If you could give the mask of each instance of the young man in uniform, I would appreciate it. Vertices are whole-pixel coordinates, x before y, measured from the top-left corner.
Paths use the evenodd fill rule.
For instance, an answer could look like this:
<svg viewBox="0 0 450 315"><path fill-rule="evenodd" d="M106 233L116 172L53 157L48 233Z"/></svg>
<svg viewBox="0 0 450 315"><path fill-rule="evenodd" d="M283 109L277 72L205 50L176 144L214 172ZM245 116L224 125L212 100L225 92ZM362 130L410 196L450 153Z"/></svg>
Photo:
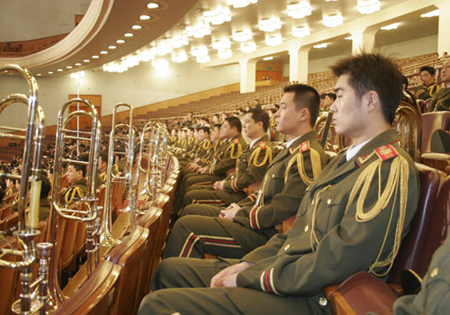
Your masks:
<svg viewBox="0 0 450 315"><path fill-rule="evenodd" d="M62 199L66 206L70 205L78 201L86 194L87 188L87 182L85 177L86 173L86 166L78 164L69 164L67 168L67 174L66 172L67 179L70 185L62 194Z"/></svg>
<svg viewBox="0 0 450 315"><path fill-rule="evenodd" d="M156 271L152 285L152 293L144 298L138 314L170 314L177 312L184 314L331 314L331 308L323 292L327 285L339 283L358 271L369 271L382 277L387 274L417 208L419 192L419 182L416 168L409 155L400 148L396 131L391 128L395 113L402 96L402 82L401 73L391 60L378 54L362 54L342 60L332 67L333 73L339 77L335 89L338 98L331 108L337 132L351 139L353 144L333 159L309 187L302 201L292 228L287 234L276 234L267 244L256 249L239 260L224 260L172 258L163 260Z"/></svg>
<svg viewBox="0 0 450 315"><path fill-rule="evenodd" d="M295 214L309 184L320 172L327 162L327 157L318 140L317 134L313 129L319 110L319 95L315 89L306 85L297 84L286 87L280 103L280 109L276 114L278 124L277 130L286 134L291 137L284 150L279 153L269 167L263 180L262 187L258 196L253 196L237 204L233 203L230 207L221 211L221 208L194 204L186 208L186 216L182 217L174 226L166 247L165 257L192 257L203 258L204 254L210 254L223 257L239 258L253 249L266 243L277 231L276 226Z"/></svg>
<svg viewBox="0 0 450 315"><path fill-rule="evenodd" d="M272 160L272 145L270 144L267 132L269 121L268 114L261 109L255 108L246 113L244 121L244 132L251 142L237 159L235 171L222 181L216 181L213 186L207 185L194 185L188 189L183 201L183 208L191 203L202 204L208 204L229 205L234 202L237 202L247 197L243 190L252 184L259 182L263 179L265 173Z"/></svg>

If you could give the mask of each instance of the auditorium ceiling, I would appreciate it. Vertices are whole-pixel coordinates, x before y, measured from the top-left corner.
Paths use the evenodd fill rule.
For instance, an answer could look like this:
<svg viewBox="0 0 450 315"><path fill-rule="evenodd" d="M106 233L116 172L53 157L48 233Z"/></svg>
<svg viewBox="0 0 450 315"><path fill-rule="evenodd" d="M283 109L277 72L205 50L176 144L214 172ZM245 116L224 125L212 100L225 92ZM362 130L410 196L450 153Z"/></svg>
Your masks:
<svg viewBox="0 0 450 315"><path fill-rule="evenodd" d="M92 0L80 23L64 38L51 47L27 56L18 57L10 56L0 58L0 64L18 63L43 76L66 74L91 69L125 70L139 63L156 63L162 60L169 62L200 62L203 67L224 65L246 59L274 56L273 62L288 63L288 48L303 46L309 50L309 59L325 58L351 52L352 48L351 34L345 28L346 24L358 25L359 21L364 25L373 18L372 30L375 34L375 47L390 45L404 41L437 35L438 29L438 17L425 18L420 15L437 9L429 0L379 0L380 10L367 14L361 6L371 4L373 0L248 0L249 5L242 7L233 7L232 0L132 0ZM382 30L378 28L400 22L395 30ZM331 19L334 26L324 25L327 17ZM328 44L327 48L314 48L319 44ZM341 16L343 25L335 19ZM44 9L37 14L46 14ZM14 1L7 6L15 6ZM21 5L22 1L18 1L16 5ZM50 0L42 3L51 4Z"/></svg>

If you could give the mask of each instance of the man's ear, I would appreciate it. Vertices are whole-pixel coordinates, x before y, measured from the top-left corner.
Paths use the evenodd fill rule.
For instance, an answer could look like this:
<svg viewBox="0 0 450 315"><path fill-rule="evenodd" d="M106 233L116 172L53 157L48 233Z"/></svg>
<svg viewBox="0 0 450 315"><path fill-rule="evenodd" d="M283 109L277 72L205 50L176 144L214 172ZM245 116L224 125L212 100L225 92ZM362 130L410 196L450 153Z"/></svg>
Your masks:
<svg viewBox="0 0 450 315"><path fill-rule="evenodd" d="M308 109L306 108L302 108L300 111L299 121L309 121L310 117L310 114Z"/></svg>
<svg viewBox="0 0 450 315"><path fill-rule="evenodd" d="M380 106L380 101L378 93L374 91L370 91L365 94L366 99L367 103L367 107L370 112L374 111L376 108Z"/></svg>

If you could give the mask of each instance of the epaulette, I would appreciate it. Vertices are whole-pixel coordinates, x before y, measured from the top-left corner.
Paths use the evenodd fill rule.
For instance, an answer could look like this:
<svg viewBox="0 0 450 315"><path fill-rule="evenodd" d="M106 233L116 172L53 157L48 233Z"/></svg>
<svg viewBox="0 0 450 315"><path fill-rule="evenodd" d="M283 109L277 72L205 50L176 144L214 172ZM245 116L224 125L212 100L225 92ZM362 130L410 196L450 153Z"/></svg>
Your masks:
<svg viewBox="0 0 450 315"><path fill-rule="evenodd" d="M301 152L302 153L310 150L310 144L309 140L306 140L298 145L298 146L294 148L290 148L289 150L291 154L293 154L297 151Z"/></svg>
<svg viewBox="0 0 450 315"><path fill-rule="evenodd" d="M82 187L76 186L69 188L68 189L64 194L64 200L66 205L70 205L75 201L81 200L79 199L84 196L84 194L81 188Z"/></svg>
<svg viewBox="0 0 450 315"><path fill-rule="evenodd" d="M257 167L261 167L265 165L269 159L269 166L272 162L272 149L268 146L267 146L265 141L263 140L259 142L259 147L256 148L252 153L249 158L248 163L249 167L252 164ZM259 163L258 161L260 154L262 150L265 150L265 155L261 162Z"/></svg>
<svg viewBox="0 0 450 315"><path fill-rule="evenodd" d="M285 174L285 183L287 182L289 173L292 166L296 161L299 174L302 180L305 184L309 186L315 178L319 175L322 170L321 159L320 155L317 150L311 148L309 140L302 142L296 149L295 147L294 153L298 151L290 160L286 169ZM310 151L310 161L312 169L313 176L311 179L306 173L304 159L304 153Z"/></svg>
<svg viewBox="0 0 450 315"><path fill-rule="evenodd" d="M239 139L237 138L235 138L233 142L235 143L233 144L239 144Z"/></svg>
<svg viewBox="0 0 450 315"><path fill-rule="evenodd" d="M266 148L266 142L264 141L260 141L259 144L261 150L267 149Z"/></svg>

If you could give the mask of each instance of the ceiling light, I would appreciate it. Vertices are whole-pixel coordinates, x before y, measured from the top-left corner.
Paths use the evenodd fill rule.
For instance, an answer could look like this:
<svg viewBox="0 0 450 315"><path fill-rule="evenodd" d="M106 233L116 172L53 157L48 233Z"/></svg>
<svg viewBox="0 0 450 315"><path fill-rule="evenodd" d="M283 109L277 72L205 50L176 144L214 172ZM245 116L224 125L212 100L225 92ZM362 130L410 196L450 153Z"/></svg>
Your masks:
<svg viewBox="0 0 450 315"><path fill-rule="evenodd" d="M199 63L205 63L210 61L210 59L209 55L204 55L202 56L198 56L196 57L196 61Z"/></svg>
<svg viewBox="0 0 450 315"><path fill-rule="evenodd" d="M165 56L165 55L170 53L172 52L172 48L165 40L159 42L156 48L156 53L161 56Z"/></svg>
<svg viewBox="0 0 450 315"><path fill-rule="evenodd" d="M155 59L156 55L156 49L152 48L153 49L147 49L143 51L139 54L140 58L141 61L145 62L149 62L151 60Z"/></svg>
<svg viewBox="0 0 450 315"><path fill-rule="evenodd" d="M266 61L273 60L274 57L272 56L268 56L270 57L264 57L263 60Z"/></svg>
<svg viewBox="0 0 450 315"><path fill-rule="evenodd" d="M88 59L84 59L83 61L84 63L88 63L91 61Z"/></svg>
<svg viewBox="0 0 450 315"><path fill-rule="evenodd" d="M302 37L309 36L310 34L310 28L306 25L302 25L304 26L293 26L292 29L292 35L295 37L301 38Z"/></svg>
<svg viewBox="0 0 450 315"><path fill-rule="evenodd" d="M258 2L258 0L227 0L227 5L230 5L234 7L235 8L242 8L247 6L251 4L254 4Z"/></svg>
<svg viewBox="0 0 450 315"><path fill-rule="evenodd" d="M126 59L123 60L123 64L129 68L139 65L140 59L138 55L130 55L124 58Z"/></svg>
<svg viewBox="0 0 450 315"><path fill-rule="evenodd" d="M427 18L439 16L439 9L423 14L421 14L422 19L423 18Z"/></svg>
<svg viewBox="0 0 450 315"><path fill-rule="evenodd" d="M53 71L49 71L48 74L50 74L50 75L54 73Z"/></svg>
<svg viewBox="0 0 450 315"><path fill-rule="evenodd" d="M347 40L353 40L353 36L348 36L343 39Z"/></svg>
<svg viewBox="0 0 450 315"><path fill-rule="evenodd" d="M360 13L363 14L371 14L375 12L380 11L380 4L379 0L358 0L357 8Z"/></svg>
<svg viewBox="0 0 450 315"><path fill-rule="evenodd" d="M389 25L381 27L380 26L380 30L392 30L397 29L400 24L401 23L394 23Z"/></svg>
<svg viewBox="0 0 450 315"><path fill-rule="evenodd" d="M226 22L232 21L231 20L231 13L229 9L230 8L223 8L222 6L218 6L214 11L207 11L203 12L204 21L213 25L220 25Z"/></svg>
<svg viewBox="0 0 450 315"><path fill-rule="evenodd" d="M307 1L302 1L298 2L288 3L287 7L288 13L289 16L295 19L300 19L311 15L311 6L309 2Z"/></svg>
<svg viewBox="0 0 450 315"><path fill-rule="evenodd" d="M147 8L150 9L155 9L159 7L159 4L154 2L151 2L147 4Z"/></svg>
<svg viewBox="0 0 450 315"><path fill-rule="evenodd" d="M183 63L181 62L187 61L188 58L186 53L183 49L182 51L174 53L172 53L172 61L178 63Z"/></svg>
<svg viewBox="0 0 450 315"><path fill-rule="evenodd" d="M106 51L101 51L100 54L101 54L105 55L109 53Z"/></svg>
<svg viewBox="0 0 450 315"><path fill-rule="evenodd" d="M93 55L92 57L93 59L97 59L100 57L97 55Z"/></svg>
<svg viewBox="0 0 450 315"><path fill-rule="evenodd" d="M232 51L230 49L226 49L224 50L219 50L218 53L218 57L221 59L228 59L232 57Z"/></svg>
<svg viewBox="0 0 450 315"><path fill-rule="evenodd" d="M203 46L192 47L191 50L191 55L196 57L200 57L203 56L208 55L208 50L206 46L202 45Z"/></svg>
<svg viewBox="0 0 450 315"><path fill-rule="evenodd" d="M43 76L41 75L43 74L40 73L36 74L36 76Z"/></svg>
<svg viewBox="0 0 450 315"><path fill-rule="evenodd" d="M132 37L135 35L132 33L125 33L124 36L127 37Z"/></svg>
<svg viewBox="0 0 450 315"><path fill-rule="evenodd" d="M56 70L59 72L62 72L64 70L60 68Z"/></svg>
<svg viewBox="0 0 450 315"><path fill-rule="evenodd" d="M273 17L271 18L264 18L260 20L258 25L260 30L266 32L273 32L273 31L281 29L281 21L279 17Z"/></svg>
<svg viewBox="0 0 450 315"><path fill-rule="evenodd" d="M322 49L328 47L328 43L321 43L323 44L318 44L313 46L313 48Z"/></svg>
<svg viewBox="0 0 450 315"><path fill-rule="evenodd" d="M174 48L180 48L189 44L189 41L186 35L176 35L171 38L166 39L167 43L173 47Z"/></svg>
<svg viewBox="0 0 450 315"><path fill-rule="evenodd" d="M72 73L71 72L70 77L76 79L77 81L85 77L85 72L83 71L78 71L80 72Z"/></svg>
<svg viewBox="0 0 450 315"><path fill-rule="evenodd" d="M128 69L123 63L111 62L113 63L103 65L103 71L110 72L115 72L122 73L128 70Z"/></svg>
<svg viewBox="0 0 450 315"><path fill-rule="evenodd" d="M140 25L133 25L132 28L134 30L138 30L142 29L142 26Z"/></svg>
<svg viewBox="0 0 450 315"><path fill-rule="evenodd" d="M121 39L118 39L116 42L116 43L121 44L125 43L125 40Z"/></svg>
<svg viewBox="0 0 450 315"><path fill-rule="evenodd" d="M186 28L186 32L187 36L197 38L201 38L207 35L209 35L211 34L211 30L209 24L206 24L201 21L199 21L193 26L187 26Z"/></svg>
<svg viewBox="0 0 450 315"><path fill-rule="evenodd" d="M239 42L245 42L250 40L254 37L252 37L252 33L250 29L246 29L242 30L238 30L233 32L232 37L234 41Z"/></svg>
<svg viewBox="0 0 450 315"><path fill-rule="evenodd" d="M266 34L265 41L266 44L270 46L276 46L282 43L283 41L281 34L277 33L273 33L275 34Z"/></svg>
<svg viewBox="0 0 450 315"><path fill-rule="evenodd" d="M342 13L330 13L332 14L324 15L323 18L323 24L328 27L336 27L343 24L343 18L341 14Z"/></svg>
<svg viewBox="0 0 450 315"><path fill-rule="evenodd" d="M241 43L241 44L240 48L242 52L246 53L250 53L256 51L256 44L253 42L248 42L244 43Z"/></svg>
<svg viewBox="0 0 450 315"><path fill-rule="evenodd" d="M213 40L212 44L212 48L218 50L225 50L230 48L231 46L230 40L228 38L224 37L222 37L222 38L214 40Z"/></svg>
<svg viewBox="0 0 450 315"><path fill-rule="evenodd" d="M118 48L115 46L111 45L107 47L109 48L107 49L111 49L112 50Z"/></svg>
<svg viewBox="0 0 450 315"><path fill-rule="evenodd" d="M168 61L165 59L156 59L152 61L152 65L155 69L160 70L164 70L168 68Z"/></svg>
<svg viewBox="0 0 450 315"><path fill-rule="evenodd" d="M67 69L72 69L74 67L70 66L66 66Z"/></svg>
<svg viewBox="0 0 450 315"><path fill-rule="evenodd" d="M81 66L82 64L78 62L79 63L75 63L75 66Z"/></svg>
<svg viewBox="0 0 450 315"><path fill-rule="evenodd" d="M148 15L142 15L138 18L141 20L149 20L152 18Z"/></svg>

